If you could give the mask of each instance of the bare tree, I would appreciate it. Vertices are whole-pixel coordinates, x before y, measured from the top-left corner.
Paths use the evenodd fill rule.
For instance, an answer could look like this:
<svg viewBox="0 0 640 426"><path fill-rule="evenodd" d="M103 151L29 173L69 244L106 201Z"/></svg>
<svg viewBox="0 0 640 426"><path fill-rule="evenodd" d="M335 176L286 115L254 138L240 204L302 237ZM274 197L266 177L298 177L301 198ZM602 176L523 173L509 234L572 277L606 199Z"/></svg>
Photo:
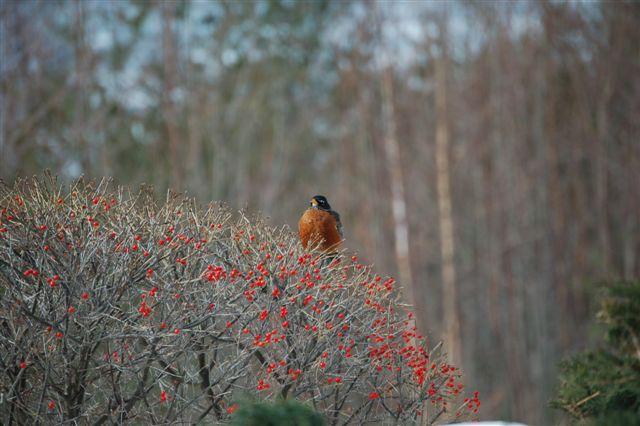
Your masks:
<svg viewBox="0 0 640 426"><path fill-rule="evenodd" d="M382 76L382 100L383 120L385 129L384 144L386 159L390 176L391 201L392 205L395 255L398 268L399 278L406 291L406 298L409 303L419 303L418 295L412 278L410 260L410 250L406 202L403 175L403 166L400 156L400 146L397 138L396 129L392 70L387 66Z"/></svg>
<svg viewBox="0 0 640 426"><path fill-rule="evenodd" d="M178 86L178 54L176 46L176 35L175 28L176 22L174 18L176 3L164 1L161 4L163 26L162 37L163 67L162 114L167 133L170 159L171 187L179 190L183 189L184 177L185 157L186 147L182 138L178 123L180 113L175 104Z"/></svg>
<svg viewBox="0 0 640 426"><path fill-rule="evenodd" d="M462 344L460 332L460 320L458 304L458 295L455 271L452 199L450 177L451 170L449 157L450 153L447 102L447 68L448 56L445 30L441 26L439 43L440 53L435 60L436 96L436 112L437 116L436 127L436 168L439 215L440 242L442 261L443 307L445 327L445 341L448 349L451 362L460 362L462 355Z"/></svg>

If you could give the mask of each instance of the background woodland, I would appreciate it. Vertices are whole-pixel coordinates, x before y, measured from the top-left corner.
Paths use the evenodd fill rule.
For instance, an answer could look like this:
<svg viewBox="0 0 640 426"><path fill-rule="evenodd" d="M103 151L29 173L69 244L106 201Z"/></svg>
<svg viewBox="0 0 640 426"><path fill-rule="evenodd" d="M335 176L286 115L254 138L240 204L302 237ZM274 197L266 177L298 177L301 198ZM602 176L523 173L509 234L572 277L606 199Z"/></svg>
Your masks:
<svg viewBox="0 0 640 426"><path fill-rule="evenodd" d="M123 185L152 184L161 197L168 188L187 192L201 201L224 200L232 207L265 212L273 225L288 224L294 227L310 196L324 193L343 219L348 247L381 273L395 275L414 305L421 329L432 331L431 340L444 339L453 360L463 366L466 384L483 396L482 415L548 425L557 415L547 406L557 380L557 362L565 355L581 350L590 342L590 288L599 281L640 277L640 6L633 2L417 2L321 1L305 2L17 1L0 2L0 176L7 182L50 169L63 178L112 176Z"/></svg>

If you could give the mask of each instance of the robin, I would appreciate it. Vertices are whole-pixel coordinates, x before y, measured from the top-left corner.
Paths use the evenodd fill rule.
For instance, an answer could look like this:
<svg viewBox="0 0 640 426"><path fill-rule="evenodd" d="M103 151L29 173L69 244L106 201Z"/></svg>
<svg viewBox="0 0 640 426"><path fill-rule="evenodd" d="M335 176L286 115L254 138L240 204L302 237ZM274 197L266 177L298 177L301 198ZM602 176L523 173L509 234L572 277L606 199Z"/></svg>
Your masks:
<svg viewBox="0 0 640 426"><path fill-rule="evenodd" d="M317 195L310 200L310 207L303 214L299 221L298 227L300 239L304 248L317 248L327 253L334 253L342 242L343 238L342 226L339 214L333 210L325 196Z"/></svg>

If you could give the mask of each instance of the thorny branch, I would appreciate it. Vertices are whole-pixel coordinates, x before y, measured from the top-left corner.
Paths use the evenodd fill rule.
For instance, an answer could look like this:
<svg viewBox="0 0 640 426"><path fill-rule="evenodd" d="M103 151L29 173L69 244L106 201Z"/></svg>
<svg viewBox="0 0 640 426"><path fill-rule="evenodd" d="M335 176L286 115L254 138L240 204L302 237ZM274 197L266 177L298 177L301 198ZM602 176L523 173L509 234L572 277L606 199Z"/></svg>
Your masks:
<svg viewBox="0 0 640 426"><path fill-rule="evenodd" d="M170 193L159 207L143 191L133 194L123 188L111 189L109 182L76 182L65 192L53 177L17 182L14 187L0 186L0 384L5 400L0 406L0 420L5 424L63 421L99 424L149 420L164 422L226 421L243 395L250 394L262 399L293 398L308 400L334 424L397 423L424 417L425 423L432 423L444 413L461 416L479 409L477 394L455 410L453 401L463 393L459 370L447 364L439 346L430 349L413 326L412 315L399 300L396 281L376 275L370 268L343 253L331 258L303 250L288 228L271 228L260 217L250 218L241 212L237 220L223 207L200 208L192 201ZM434 409L422 411L425 403Z"/></svg>

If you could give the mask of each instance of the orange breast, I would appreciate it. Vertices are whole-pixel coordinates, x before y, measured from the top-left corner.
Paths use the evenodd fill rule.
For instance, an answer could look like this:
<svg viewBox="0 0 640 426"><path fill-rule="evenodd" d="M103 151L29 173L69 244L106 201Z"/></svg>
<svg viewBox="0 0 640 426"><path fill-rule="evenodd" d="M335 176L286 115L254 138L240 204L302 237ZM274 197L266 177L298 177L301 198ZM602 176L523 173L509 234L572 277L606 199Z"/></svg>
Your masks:
<svg viewBox="0 0 640 426"><path fill-rule="evenodd" d="M316 209L307 209L298 222L299 235L304 248L317 246L323 251L333 251L341 244L341 237L338 231L335 217L329 212Z"/></svg>

